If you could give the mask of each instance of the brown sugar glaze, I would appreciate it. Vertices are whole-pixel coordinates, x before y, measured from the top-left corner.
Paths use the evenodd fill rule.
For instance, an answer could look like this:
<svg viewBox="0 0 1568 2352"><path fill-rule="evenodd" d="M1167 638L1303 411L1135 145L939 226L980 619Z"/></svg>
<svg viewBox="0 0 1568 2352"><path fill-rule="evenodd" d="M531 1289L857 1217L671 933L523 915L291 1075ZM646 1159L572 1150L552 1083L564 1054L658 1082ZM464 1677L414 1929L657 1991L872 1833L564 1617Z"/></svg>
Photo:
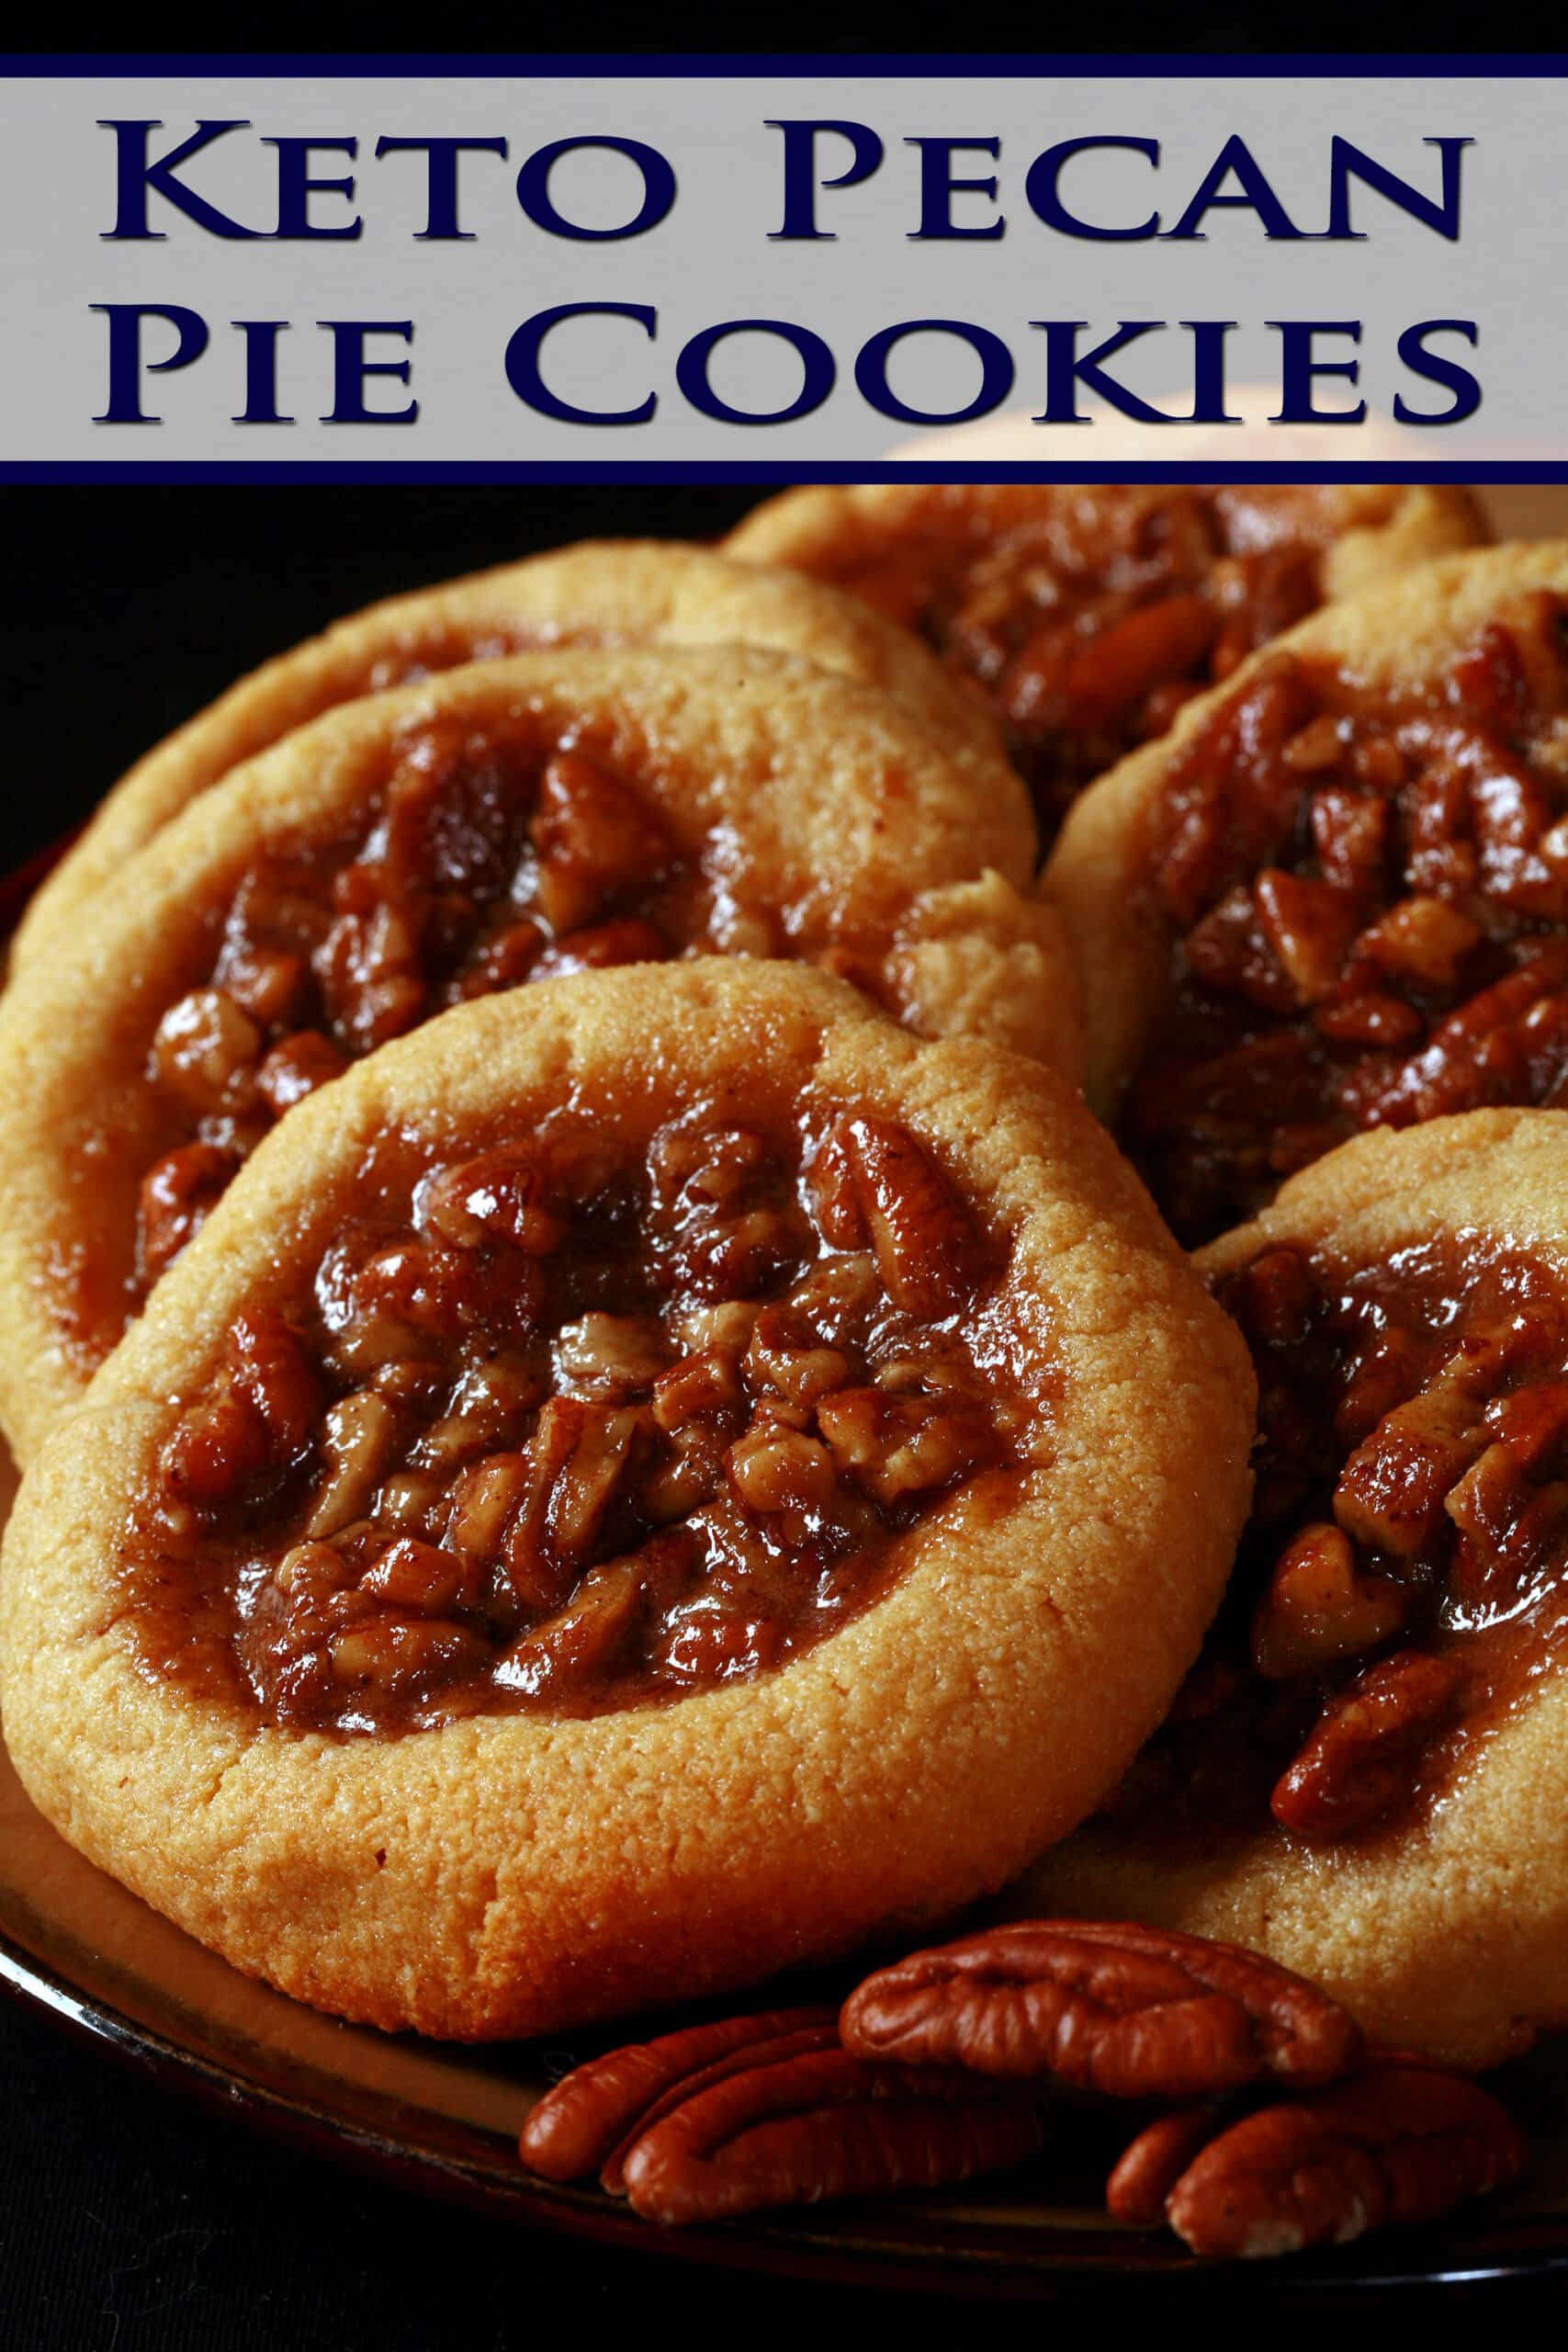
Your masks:
<svg viewBox="0 0 1568 2352"><path fill-rule="evenodd" d="M243 1160L282 1112L359 1057L460 1001L559 974L705 951L812 954L814 943L788 941L770 911L735 900L718 840L697 854L682 854L649 797L623 775L612 751L580 735L555 741L528 718L478 728L440 720L410 729L389 755L388 771L348 834L257 859L214 916L212 961L206 978L164 1012L146 1071L157 1104L156 1140L141 1182L135 1261L118 1312L128 1314L195 1233ZM867 985L870 973L849 947L821 946L814 959ZM88 1356L101 1353L91 1301L77 1316Z"/></svg>
<svg viewBox="0 0 1568 2352"><path fill-rule="evenodd" d="M1036 1374L1023 1374L996 1251L949 1181L907 1129L872 1114L822 1113L811 1133L701 1105L660 1130L636 1161L567 1110L527 1136L432 1165L407 1142L365 1179L354 1216L303 1295L240 1317L218 1375L185 1409L127 1532L123 1566L130 1615L147 1669L243 1701L271 1721L342 1733L398 1733L482 1711L587 1714L677 1697L777 1668L870 1606L898 1575L910 1529L965 1485L980 1509L1017 1492L1020 1430L1051 1408Z"/></svg>
<svg viewBox="0 0 1568 2352"><path fill-rule="evenodd" d="M899 529L874 555L831 571L832 581L918 632L991 703L1003 725L1011 759L1032 791L1044 850L1049 848L1077 794L1133 746L1164 731L1187 699L1228 677L1249 652L1320 605L1322 556L1334 533L1332 504L1320 491L1215 486L1101 487L1057 495L1036 514L1005 525L964 497Z"/></svg>
<svg viewBox="0 0 1568 2352"><path fill-rule="evenodd" d="M1252 1348L1260 1385L1255 1500L1225 1602L1196 1670L1103 1819L1140 1840L1160 1835L1198 1849L1274 1825L1303 1840L1336 1842L1400 1828L1450 1788L1494 1726L1568 1650L1568 1269L1472 1236L1405 1250L1385 1266L1350 1267L1285 1246L1271 1248L1216 1287Z"/></svg>
<svg viewBox="0 0 1568 2352"><path fill-rule="evenodd" d="M1120 1134L1179 1238L1193 1245L1257 1212L1285 1177L1358 1131L1481 1107L1560 1103L1568 1069L1568 600L1542 590L1527 594L1484 627L1427 692L1373 693L1328 663L1279 656L1186 743L1165 787L1151 857L1154 900L1176 933L1169 985L1121 1113Z"/></svg>

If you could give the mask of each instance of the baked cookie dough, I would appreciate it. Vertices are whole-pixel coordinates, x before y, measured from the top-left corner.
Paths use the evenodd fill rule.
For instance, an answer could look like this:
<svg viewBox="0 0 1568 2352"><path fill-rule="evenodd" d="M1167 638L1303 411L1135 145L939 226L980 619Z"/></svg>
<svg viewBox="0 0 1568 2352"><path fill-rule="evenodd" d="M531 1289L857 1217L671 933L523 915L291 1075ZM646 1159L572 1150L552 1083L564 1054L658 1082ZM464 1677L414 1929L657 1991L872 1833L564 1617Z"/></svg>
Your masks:
<svg viewBox="0 0 1568 2352"><path fill-rule="evenodd" d="M329 712L200 796L129 862L73 947L34 959L0 1004L0 1418L22 1458L84 1382L272 1120L352 1059L466 997L576 969L716 951L815 961L852 978L919 1033L981 1035L1072 1066L1078 1032L1074 982L1055 919L1031 895L1032 825L1023 789L1003 767L984 792L897 703L875 689L784 655L734 650L529 654L468 667Z"/></svg>
<svg viewBox="0 0 1568 2352"><path fill-rule="evenodd" d="M1262 1216L1201 1252L1197 1265L1249 1339L1261 1389L1254 1507L1224 1608L1172 1713L1107 1809L1026 1876L1018 1907L1164 1924L1249 1945L1326 1985L1372 2036L1469 2067L1493 2064L1568 2018L1568 1114L1498 1109L1355 1139L1292 1181Z"/></svg>
<svg viewBox="0 0 1568 2352"><path fill-rule="evenodd" d="M1037 1064L968 1040L918 1044L842 983L798 967L716 960L585 976L463 1006L362 1062L265 1141L25 1481L0 1574L0 1703L16 1767L44 1813L81 1850L240 1967L344 2016L458 2038L536 2032L720 1989L946 1916L1073 1825L1119 1777L1197 1652L1246 1509L1253 1397L1246 1353L1076 1093Z"/></svg>
<svg viewBox="0 0 1568 2352"><path fill-rule="evenodd" d="M1199 1243L1258 1209L1283 1178L1356 1132L1485 1106L1557 1102L1568 1072L1568 542L1507 547L1446 561L1319 616L1255 658L1227 686L1185 710L1169 740L1134 753L1079 800L1042 886L1066 922L1084 982L1089 1100L1110 1118L1181 1238Z"/></svg>
<svg viewBox="0 0 1568 2352"><path fill-rule="evenodd" d="M262 666L146 755L105 798L79 840L36 893L11 944L14 968L76 931L85 906L103 885L115 881L125 860L201 791L298 726L346 701L480 659L569 646L708 646L736 642L792 653L890 692L953 755L974 763L982 777L998 763L999 745L987 714L952 683L924 649L862 604L790 572L737 564L708 549L674 543L588 542L378 604Z"/></svg>
<svg viewBox="0 0 1568 2352"><path fill-rule="evenodd" d="M1468 492L1453 488L1359 486L974 484L799 488L761 505L728 539L731 554L800 568L917 631L999 717L1013 760L1032 789L1046 849L1079 791L1132 746L1163 733L1186 700L1232 673L1250 651L1319 606L1422 561L1484 540L1484 522Z"/></svg>

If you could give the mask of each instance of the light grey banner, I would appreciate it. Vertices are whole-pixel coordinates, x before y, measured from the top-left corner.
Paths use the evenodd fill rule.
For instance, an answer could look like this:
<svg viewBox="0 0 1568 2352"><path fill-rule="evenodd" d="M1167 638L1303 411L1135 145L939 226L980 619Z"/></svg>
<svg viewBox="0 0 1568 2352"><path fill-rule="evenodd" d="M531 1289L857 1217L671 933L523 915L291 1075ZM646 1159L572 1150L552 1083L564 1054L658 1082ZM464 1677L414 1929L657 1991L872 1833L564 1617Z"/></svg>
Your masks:
<svg viewBox="0 0 1568 2352"><path fill-rule="evenodd" d="M19 77L0 87L6 365L0 382L0 458L9 461L340 461L866 463L897 453L1091 467L1106 461L1548 462L1568 458L1568 231L1560 83L1550 79L877 79L757 75L733 79ZM376 149L406 139L506 141L455 157L456 236L425 234L446 167L424 149ZM1132 321L1146 327L1104 361L1111 387L1070 368ZM246 124L208 140L160 184L159 166L207 120ZM855 128L809 136L772 126L829 120ZM291 203L311 235L277 237ZM633 236L609 232L665 206L654 225ZM1359 405L1359 423L1314 421Z"/></svg>

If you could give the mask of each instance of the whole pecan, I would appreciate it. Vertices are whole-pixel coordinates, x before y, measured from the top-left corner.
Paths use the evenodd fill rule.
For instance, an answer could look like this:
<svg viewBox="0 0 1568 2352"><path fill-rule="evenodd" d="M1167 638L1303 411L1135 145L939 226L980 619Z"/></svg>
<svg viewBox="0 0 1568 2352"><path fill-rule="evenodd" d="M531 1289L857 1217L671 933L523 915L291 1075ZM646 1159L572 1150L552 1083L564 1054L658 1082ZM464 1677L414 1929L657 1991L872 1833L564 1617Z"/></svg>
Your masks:
<svg viewBox="0 0 1568 2352"><path fill-rule="evenodd" d="M873 1975L850 1997L840 2018L844 2045L857 2055L913 2064L958 2065L983 2075L1022 2081L1045 2075L1114 2097L1203 2098L1270 2076L1310 2089L1335 2080L1356 2064L1362 2049L1359 2029L1330 1996L1260 1956L1238 1948L1133 1924L1038 1921L1003 1925L913 1957Z"/></svg>
<svg viewBox="0 0 1568 2352"><path fill-rule="evenodd" d="M731 2074L674 2105L626 2148L620 2166L630 2205L644 2219L672 2224L710 2222L759 2209L953 2182L1019 2163L1042 2146L1046 2124L1038 2104L1027 2096L981 2087L971 2077L874 2065L831 2048Z"/></svg>
<svg viewBox="0 0 1568 2352"><path fill-rule="evenodd" d="M1320 2245L1346 2243L1383 2223L1428 2221L1519 2176L1527 2160L1524 2139L1497 2102L1471 2080L1404 2062L1377 2064L1330 2092L1262 2109L1221 2132L1187 2165L1166 2196L1168 2224L1194 2254L1212 2259L1292 2254Z"/></svg>
<svg viewBox="0 0 1568 2352"><path fill-rule="evenodd" d="M656 2108L661 2113L670 2095L705 2086L726 2074L807 2048L833 2047L839 2039L831 2007L803 2007L718 2020L678 2030L647 2042L620 2047L575 2068L541 2098L526 2120L520 2140L520 2154L530 2170L553 2180L569 2181L596 2174Z"/></svg>

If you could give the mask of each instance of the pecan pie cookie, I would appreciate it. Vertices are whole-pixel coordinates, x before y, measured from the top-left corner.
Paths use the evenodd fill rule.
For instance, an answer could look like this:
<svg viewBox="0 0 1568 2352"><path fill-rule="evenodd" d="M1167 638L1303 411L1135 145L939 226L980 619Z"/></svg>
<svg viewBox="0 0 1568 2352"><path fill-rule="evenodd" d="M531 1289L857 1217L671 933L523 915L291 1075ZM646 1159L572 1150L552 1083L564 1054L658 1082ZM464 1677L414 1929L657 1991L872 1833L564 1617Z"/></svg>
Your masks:
<svg viewBox="0 0 1568 2352"><path fill-rule="evenodd" d="M1568 542L1545 542L1457 558L1318 616L1254 660L1230 685L1185 712L1169 741L1135 753L1083 797L1063 834L1043 886L1066 922L1086 986L1089 1099L1109 1116L1180 1238L1196 1244L1258 1209L1283 1178L1358 1131L1488 1106L1557 1103L1568 1071Z"/></svg>
<svg viewBox="0 0 1568 2352"><path fill-rule="evenodd" d="M1478 509L1464 490L1379 486L1067 486L978 484L795 489L757 509L727 541L732 554L790 565L847 591L919 633L999 718L1014 762L1031 786L1047 849L1077 794L1132 746L1163 733L1185 701L1232 673L1248 653L1325 603L1487 536Z"/></svg>
<svg viewBox="0 0 1568 2352"><path fill-rule="evenodd" d="M707 549L675 543L589 542L378 604L264 665L145 756L104 800L84 834L35 895L11 946L15 969L67 934L94 891L117 878L123 861L201 791L299 725L348 700L478 660L568 646L711 646L735 641L792 653L891 692L953 755L991 773L1001 757L993 724L908 634L854 600L788 571L739 564Z"/></svg>
<svg viewBox="0 0 1568 2352"><path fill-rule="evenodd" d="M1200 1255L1199 1266L1249 1341L1260 1388L1255 1501L1224 1606L1168 1721L1096 1821L1032 1871L1022 1901L1220 1935L1310 1973L1348 2004L1371 2035L1472 2066L1498 2061L1568 2015L1568 1114L1497 1109L1357 1138L1288 1183L1273 1206Z"/></svg>
<svg viewBox="0 0 1568 2352"><path fill-rule="evenodd" d="M1113 1786L1196 1654L1245 1514L1254 1393L1245 1351L1076 1093L1042 1067L986 1044L914 1041L841 981L797 967L718 959L592 975L459 1007L365 1060L265 1140L25 1481L0 1576L0 1702L16 1766L42 1810L82 1850L236 1963L316 2004L383 2025L471 2038L545 2030L753 1979L894 1923L933 1919L1002 1880Z"/></svg>
<svg viewBox="0 0 1568 2352"><path fill-rule="evenodd" d="M38 958L7 989L0 1021L0 1419L22 1456L83 1384L269 1125L353 1059L460 1000L573 970L715 951L810 959L850 978L919 1032L976 1034L1070 1061L1077 1028L1074 988L1055 918L1030 895L1031 823L1023 789L1004 767L983 794L890 696L791 657L732 648L715 651L563 651L476 665L330 712L201 796L130 862L74 948Z"/></svg>

